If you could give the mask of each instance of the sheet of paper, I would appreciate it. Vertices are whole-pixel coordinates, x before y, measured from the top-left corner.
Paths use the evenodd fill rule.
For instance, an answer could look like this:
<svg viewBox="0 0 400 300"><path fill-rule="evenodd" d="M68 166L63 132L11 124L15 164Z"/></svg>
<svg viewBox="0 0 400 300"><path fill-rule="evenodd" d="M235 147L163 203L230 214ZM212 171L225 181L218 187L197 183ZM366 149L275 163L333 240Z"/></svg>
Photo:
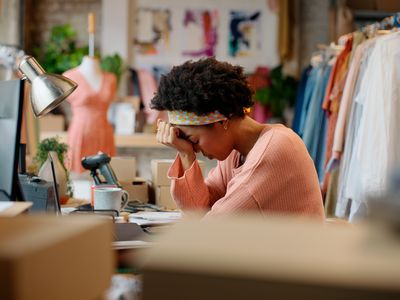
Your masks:
<svg viewBox="0 0 400 300"><path fill-rule="evenodd" d="M113 247L113 249L117 250L128 249L137 249L142 248L149 247L153 245L153 243L139 240L133 240L131 241L115 241L112 243Z"/></svg>
<svg viewBox="0 0 400 300"><path fill-rule="evenodd" d="M0 202L0 212L1 212L7 209L13 205L13 202Z"/></svg>
<svg viewBox="0 0 400 300"><path fill-rule="evenodd" d="M130 214L129 217L129 222L134 223L135 223L141 226L148 225L160 225L172 223L176 222L181 219L182 215L183 214L179 211L169 212L148 212L142 211L144 212L139 212Z"/></svg>

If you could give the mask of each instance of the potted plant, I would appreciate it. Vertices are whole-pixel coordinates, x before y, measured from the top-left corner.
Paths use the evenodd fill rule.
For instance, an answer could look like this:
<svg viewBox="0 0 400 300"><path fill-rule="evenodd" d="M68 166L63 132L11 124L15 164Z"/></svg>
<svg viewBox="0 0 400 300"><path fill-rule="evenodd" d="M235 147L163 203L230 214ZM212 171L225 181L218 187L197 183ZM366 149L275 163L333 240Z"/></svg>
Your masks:
<svg viewBox="0 0 400 300"><path fill-rule="evenodd" d="M42 66L47 72L52 73L60 74L72 68L77 66L81 63L82 59L88 52L88 46L80 47L77 46L77 33L70 24L65 24L63 25L54 26L51 31L49 41L42 46L34 49L35 55Z"/></svg>
<svg viewBox="0 0 400 300"><path fill-rule="evenodd" d="M254 99L267 107L271 113L273 118L277 119L277 122L284 122L284 112L287 107L293 105L296 97L297 85L296 79L290 76L285 76L282 71L282 64L273 69L268 73L269 85L262 88L256 89Z"/></svg>
<svg viewBox="0 0 400 300"><path fill-rule="evenodd" d="M37 153L34 158L34 162L38 171L38 176L48 181L53 181L51 167L49 157L50 154L53 160L56 178L59 188L59 195L61 204L65 204L72 195L72 190L71 183L69 177L69 172L65 166L65 157L68 149L68 145L59 141L59 137L54 137L50 138L47 138L43 140L38 144Z"/></svg>

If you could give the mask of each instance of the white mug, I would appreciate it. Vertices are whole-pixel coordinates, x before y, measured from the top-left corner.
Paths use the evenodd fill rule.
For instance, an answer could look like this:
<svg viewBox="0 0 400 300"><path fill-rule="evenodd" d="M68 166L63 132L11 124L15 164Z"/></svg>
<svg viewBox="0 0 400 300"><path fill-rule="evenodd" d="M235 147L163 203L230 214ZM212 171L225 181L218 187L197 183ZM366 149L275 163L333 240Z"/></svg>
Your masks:
<svg viewBox="0 0 400 300"><path fill-rule="evenodd" d="M128 202L129 197L128 193L124 190L118 187L94 187L94 210L115 210L119 212L125 207Z"/></svg>

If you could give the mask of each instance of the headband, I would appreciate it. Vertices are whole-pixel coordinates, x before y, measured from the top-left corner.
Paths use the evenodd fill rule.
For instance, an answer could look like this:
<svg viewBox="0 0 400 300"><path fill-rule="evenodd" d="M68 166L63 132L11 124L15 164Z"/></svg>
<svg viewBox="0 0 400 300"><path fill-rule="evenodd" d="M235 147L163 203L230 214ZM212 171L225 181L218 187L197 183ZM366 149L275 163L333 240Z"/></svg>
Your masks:
<svg viewBox="0 0 400 300"><path fill-rule="evenodd" d="M196 113L185 111L178 110L176 111L168 111L169 123L177 125L204 125L214 123L228 119L218 111L215 111L207 114L199 115L194 114Z"/></svg>

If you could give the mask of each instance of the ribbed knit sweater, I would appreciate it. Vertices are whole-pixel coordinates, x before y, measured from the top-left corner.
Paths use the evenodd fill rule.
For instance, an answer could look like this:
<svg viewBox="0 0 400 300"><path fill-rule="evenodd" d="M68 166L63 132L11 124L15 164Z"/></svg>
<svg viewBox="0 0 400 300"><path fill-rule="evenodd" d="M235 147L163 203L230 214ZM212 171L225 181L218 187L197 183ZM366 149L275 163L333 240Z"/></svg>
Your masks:
<svg viewBox="0 0 400 300"><path fill-rule="evenodd" d="M197 160L184 173L181 161L178 154L167 175L171 180L171 193L180 208L184 210L208 210L207 216L231 213L239 213L247 211L257 211L262 213L306 215L324 219L323 204L317 174L312 160L302 140L290 129L282 125L270 125L265 128L248 154L244 163L240 166L240 153L235 150L223 161L219 161L216 167L211 169L205 181Z"/></svg>

